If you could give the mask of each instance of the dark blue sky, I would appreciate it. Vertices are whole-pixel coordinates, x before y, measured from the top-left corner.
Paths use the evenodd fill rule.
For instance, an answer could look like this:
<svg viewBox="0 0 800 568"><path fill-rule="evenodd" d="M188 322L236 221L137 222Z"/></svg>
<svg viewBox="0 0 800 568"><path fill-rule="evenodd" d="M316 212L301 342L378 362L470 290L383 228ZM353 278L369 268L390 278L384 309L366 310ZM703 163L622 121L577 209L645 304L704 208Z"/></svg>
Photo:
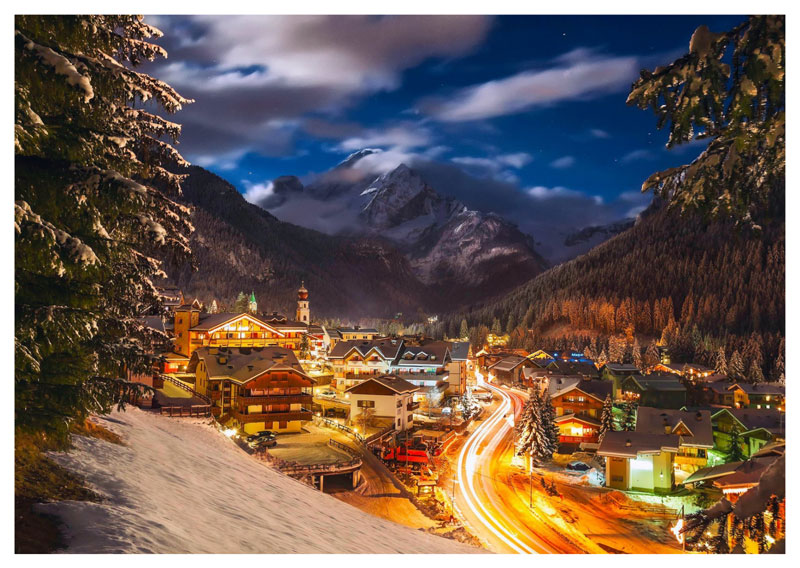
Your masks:
<svg viewBox="0 0 800 568"><path fill-rule="evenodd" d="M687 51L690 37L699 24L721 32L744 20L743 16L659 16L363 17L345 18L253 16L245 17L148 17L166 33L160 43L168 49L169 60L147 69L198 101L174 117L185 126L180 150L188 159L224 177L255 202L270 191L270 180L285 173L308 177L328 169L362 146L384 149L384 154L369 166L378 171L404 161L445 172L458 167L469 176L440 175L435 190L459 197L475 208L498 210L523 225L527 210L547 210L577 226L605 222L640 210L647 200L637 194L643 180L654 171L690 161L702 148L702 144L666 151L666 132L656 130L653 114L624 104L629 88L641 68L665 64Z"/></svg>

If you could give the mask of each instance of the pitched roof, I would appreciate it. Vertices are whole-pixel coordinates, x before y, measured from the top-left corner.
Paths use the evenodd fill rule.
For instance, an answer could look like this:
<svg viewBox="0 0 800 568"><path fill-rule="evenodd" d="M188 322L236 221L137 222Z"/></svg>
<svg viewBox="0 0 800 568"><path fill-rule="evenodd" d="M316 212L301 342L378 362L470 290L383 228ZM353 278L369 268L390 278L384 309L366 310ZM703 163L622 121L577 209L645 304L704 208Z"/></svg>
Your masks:
<svg viewBox="0 0 800 568"><path fill-rule="evenodd" d="M209 379L229 379L238 383L243 384L269 371L276 371L283 370L296 372L311 382L317 382L305 373L293 351L282 347L246 348L219 348L206 346L196 349L193 353L187 368L188 372L195 372L199 360L203 361L206 367Z"/></svg>
<svg viewBox="0 0 800 568"><path fill-rule="evenodd" d="M342 327L337 329L341 333L356 333L375 334L379 333L377 329L371 328L349 327Z"/></svg>
<svg viewBox="0 0 800 568"><path fill-rule="evenodd" d="M401 394L418 391L420 387L416 386L401 378L391 375L383 375L385 376L371 377L356 385L350 387L344 392L352 392L357 394L361 391L369 390L368 384L373 383L389 389L392 393Z"/></svg>
<svg viewBox="0 0 800 568"><path fill-rule="evenodd" d="M430 366L441 367L445 366L450 360L449 349L449 344L443 341L431 342L421 346L409 345L404 344L400 354L395 363L398 367Z"/></svg>
<svg viewBox="0 0 800 568"><path fill-rule="evenodd" d="M785 393L785 387L777 383L764 383L754 384L739 382L730 386L729 389L732 390L736 388L740 388L749 395L753 394L772 395L779 395L783 396Z"/></svg>
<svg viewBox="0 0 800 568"><path fill-rule="evenodd" d="M628 384L629 381L634 381L641 389L646 390L664 392L676 392L685 391L686 389L679 379L671 377L646 375L648 376L636 375L632 375L627 378L623 384Z"/></svg>
<svg viewBox="0 0 800 568"><path fill-rule="evenodd" d="M636 425L635 431L653 434L661 434L666 433L666 428L670 428L670 433L675 433L681 423L692 435L681 435L681 445L686 446L709 448L714 447L713 430L711 420L711 411L703 410L693 412L677 410L671 410L640 406L637 410Z"/></svg>
<svg viewBox="0 0 800 568"><path fill-rule="evenodd" d="M598 455L617 457L635 458L640 454L654 454L663 451L677 452L679 447L679 436L671 434L652 434L632 431L607 431L597 451Z"/></svg>
<svg viewBox="0 0 800 568"><path fill-rule="evenodd" d="M584 362L573 362L559 360L555 362L555 366L559 373L565 375L577 375L591 377L596 377L599 375L598 370L593 364Z"/></svg>
<svg viewBox="0 0 800 568"><path fill-rule="evenodd" d="M233 322L241 318L246 317L256 322L260 325L270 328L282 335L275 325L268 323L266 319L260 317L249 313L239 313L221 312L223 313L205 314L201 313L199 317L199 321L197 325L192 327L190 331L210 331L215 330L225 325Z"/></svg>
<svg viewBox="0 0 800 568"><path fill-rule="evenodd" d="M456 341L454 342L450 342L450 352L452 360L456 361L460 361L467 360L470 346L470 341Z"/></svg>
<svg viewBox="0 0 800 568"><path fill-rule="evenodd" d="M613 386L611 382L597 379L591 380L582 379L581 377L550 377L548 388L551 398L562 395L574 390L578 390L588 395L603 401L606 397L611 395Z"/></svg>
<svg viewBox="0 0 800 568"><path fill-rule="evenodd" d="M518 355L510 355L498 361L488 368L500 371L510 371L529 359Z"/></svg>
<svg viewBox="0 0 800 568"><path fill-rule="evenodd" d="M569 413L562 415L555 418L553 422L558 423L568 421L576 421L584 423L593 426L600 427L601 425L600 421L596 419L586 415L577 415L573 413Z"/></svg>
<svg viewBox="0 0 800 568"><path fill-rule="evenodd" d="M162 333L166 333L166 329L164 319L160 316L143 316L140 320L145 326L160 332Z"/></svg>
<svg viewBox="0 0 800 568"><path fill-rule="evenodd" d="M760 429L764 429L777 436L782 437L785 435L785 416L779 411L773 408L769 409L735 408L725 408L720 410L712 415L712 420L716 420L720 415L727 412L731 415L742 425L746 432Z"/></svg>
<svg viewBox="0 0 800 568"><path fill-rule="evenodd" d="M765 456L767 457L754 458L740 463L739 467L729 474L724 476L718 477L714 483L718 487L722 488L740 486L751 486L756 485L759 481L766 468L780 458L780 456Z"/></svg>
<svg viewBox="0 0 800 568"><path fill-rule="evenodd" d="M630 364L614 363L608 363L604 366L614 373L639 373L640 369L634 365Z"/></svg>
<svg viewBox="0 0 800 568"><path fill-rule="evenodd" d="M348 340L338 342L331 351L328 357L332 359L342 359L354 350L365 357L370 351L374 350L379 353L382 358L389 361L396 359L400 352L403 346L403 340L384 338L386 339L363 340Z"/></svg>

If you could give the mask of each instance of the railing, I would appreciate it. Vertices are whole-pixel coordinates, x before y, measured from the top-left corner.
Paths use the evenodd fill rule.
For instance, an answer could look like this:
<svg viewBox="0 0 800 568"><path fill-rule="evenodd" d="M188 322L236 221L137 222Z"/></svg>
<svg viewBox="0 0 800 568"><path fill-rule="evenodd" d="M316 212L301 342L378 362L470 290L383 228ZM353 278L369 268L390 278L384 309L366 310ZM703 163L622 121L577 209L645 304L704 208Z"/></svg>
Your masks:
<svg viewBox="0 0 800 568"><path fill-rule="evenodd" d="M240 408L248 405L271 404L286 404L297 403L302 404L306 403L311 404L313 396L309 394L298 394L296 395L277 395L255 396L238 396L236 399Z"/></svg>
<svg viewBox="0 0 800 568"><path fill-rule="evenodd" d="M206 396L199 393L195 390L190 387L183 382L176 379L168 375L161 374L160 378L188 392L210 404L210 399Z"/></svg>
<svg viewBox="0 0 800 568"><path fill-rule="evenodd" d="M349 455L355 458L359 458L360 457L358 453L347 445L330 438L327 444L335 448L343 451Z"/></svg>
<svg viewBox="0 0 800 568"><path fill-rule="evenodd" d="M232 416L242 423L263 422L285 422L301 420L311 420L313 414L308 410L284 412L263 413L245 414L235 409L231 409Z"/></svg>
<svg viewBox="0 0 800 568"><path fill-rule="evenodd" d="M419 409L421 403L417 402L407 403L406 409L407 411L411 411Z"/></svg>
<svg viewBox="0 0 800 568"><path fill-rule="evenodd" d="M170 417L202 417L211 416L211 405L193 405L191 406L177 406L161 407L160 410L161 415L166 415Z"/></svg>
<svg viewBox="0 0 800 568"><path fill-rule="evenodd" d="M597 442L600 435L575 436L571 436L559 435L559 441L563 443L569 443L592 442Z"/></svg>
<svg viewBox="0 0 800 568"><path fill-rule="evenodd" d="M389 433L394 431L394 426L389 426L365 438L364 443L368 446L373 443L378 441Z"/></svg>
<svg viewBox="0 0 800 568"><path fill-rule="evenodd" d="M345 425L325 417L317 416L313 416L314 424L322 425L337 429L347 434L356 439L359 443L364 444L366 439L362 435Z"/></svg>
<svg viewBox="0 0 800 568"><path fill-rule="evenodd" d="M361 467L363 463L361 457L354 457L347 462L332 464L302 464L292 461L283 460L271 455L266 449L253 453L256 457L274 466L282 473L286 475L329 474L348 473Z"/></svg>

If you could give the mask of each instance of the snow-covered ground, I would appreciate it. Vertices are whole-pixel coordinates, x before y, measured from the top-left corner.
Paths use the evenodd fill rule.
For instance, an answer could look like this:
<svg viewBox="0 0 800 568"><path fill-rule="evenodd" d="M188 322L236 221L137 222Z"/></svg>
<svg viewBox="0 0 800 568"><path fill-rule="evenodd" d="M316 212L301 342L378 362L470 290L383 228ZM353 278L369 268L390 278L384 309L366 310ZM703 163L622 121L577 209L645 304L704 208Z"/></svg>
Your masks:
<svg viewBox="0 0 800 568"><path fill-rule="evenodd" d="M42 511L60 516L65 526L69 552L90 553L470 553L476 549L371 516L286 476L251 458L211 426L193 420L164 418L132 407L125 412L116 412L100 422L124 437L125 447L92 438L76 437L74 452L52 455L60 464L83 475L94 489L106 497L105 503L63 502L41 505Z"/></svg>

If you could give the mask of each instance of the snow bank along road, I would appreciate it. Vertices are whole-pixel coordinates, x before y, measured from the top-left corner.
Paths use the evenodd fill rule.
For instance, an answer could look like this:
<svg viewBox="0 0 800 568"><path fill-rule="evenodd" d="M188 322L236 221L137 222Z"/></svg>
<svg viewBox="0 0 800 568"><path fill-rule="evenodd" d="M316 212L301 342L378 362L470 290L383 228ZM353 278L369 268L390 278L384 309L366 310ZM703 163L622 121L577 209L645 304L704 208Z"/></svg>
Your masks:
<svg viewBox="0 0 800 568"><path fill-rule="evenodd" d="M190 419L167 419L132 407L101 420L103 424L124 437L125 447L92 438L76 437L74 452L52 455L62 465L85 476L92 487L106 498L105 503L63 502L41 505L42 511L59 516L65 525L69 553L383 553L468 553L480 550L374 517L281 474L244 453L214 428Z"/></svg>
<svg viewBox="0 0 800 568"><path fill-rule="evenodd" d="M501 398L501 403L494 413L475 429L462 448L458 458L457 469L458 490L456 496L456 505L472 530L482 537L495 552L512 553L556 553L560 552L535 534L535 530L521 519L531 514L527 511L519 512L516 496L503 491L497 473L503 458L508 452L512 443L513 423L512 417L521 410L524 400L521 395L501 389L487 383L482 384Z"/></svg>

